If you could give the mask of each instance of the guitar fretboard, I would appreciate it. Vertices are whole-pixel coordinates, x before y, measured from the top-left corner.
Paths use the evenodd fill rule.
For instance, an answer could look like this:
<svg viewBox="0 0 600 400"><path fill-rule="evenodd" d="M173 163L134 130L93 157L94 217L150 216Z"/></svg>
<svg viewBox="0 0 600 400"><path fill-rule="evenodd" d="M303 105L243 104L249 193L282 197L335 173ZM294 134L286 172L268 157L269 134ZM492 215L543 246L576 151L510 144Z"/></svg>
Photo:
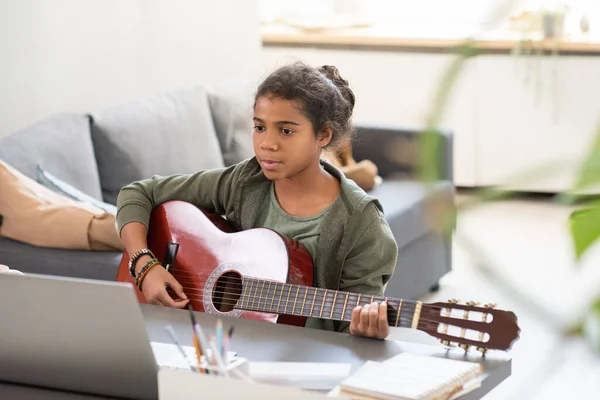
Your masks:
<svg viewBox="0 0 600 400"><path fill-rule="evenodd" d="M235 308L247 310L341 321L350 321L353 309L357 306L376 302L380 303L386 301L388 305L388 322L389 326L416 328L419 320L422 302L375 296L297 285L247 277L242 278L243 289Z"/></svg>

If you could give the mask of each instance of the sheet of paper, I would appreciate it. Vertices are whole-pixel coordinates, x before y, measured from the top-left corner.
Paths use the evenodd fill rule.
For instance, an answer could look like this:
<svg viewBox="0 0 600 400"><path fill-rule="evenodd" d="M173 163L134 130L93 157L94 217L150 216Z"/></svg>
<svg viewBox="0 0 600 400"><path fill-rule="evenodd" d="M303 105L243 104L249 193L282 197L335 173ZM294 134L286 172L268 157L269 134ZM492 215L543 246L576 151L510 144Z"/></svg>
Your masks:
<svg viewBox="0 0 600 400"><path fill-rule="evenodd" d="M336 386L340 381L346 378L350 375L351 365L346 363L293 362L250 362L249 367L249 375L254 381L299 387L305 389L310 389L329 390Z"/></svg>
<svg viewBox="0 0 600 400"><path fill-rule="evenodd" d="M324 395L296 388L250 382L239 380L231 381L225 378L211 375L193 373L179 370L163 369L158 372L159 384L159 400L197 400L206 398L213 400L250 399L324 400L328 400Z"/></svg>
<svg viewBox="0 0 600 400"><path fill-rule="evenodd" d="M158 367L165 368L191 370L190 365L194 367L198 365L195 349L193 346L182 346L183 349L186 355L185 359L175 344L156 342L150 342ZM229 363L238 353L235 352L229 351L227 355ZM212 354L210 349L207 350L209 358Z"/></svg>

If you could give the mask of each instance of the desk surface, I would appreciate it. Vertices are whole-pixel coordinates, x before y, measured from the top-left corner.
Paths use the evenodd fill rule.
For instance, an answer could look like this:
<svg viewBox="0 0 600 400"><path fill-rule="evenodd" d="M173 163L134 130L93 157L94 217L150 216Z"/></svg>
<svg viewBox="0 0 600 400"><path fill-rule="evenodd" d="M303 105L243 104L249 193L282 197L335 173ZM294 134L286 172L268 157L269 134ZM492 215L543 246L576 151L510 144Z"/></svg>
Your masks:
<svg viewBox="0 0 600 400"><path fill-rule="evenodd" d="M380 341L352 336L345 334L241 319L223 318L225 330L233 323L235 330L230 345L231 350L252 361L286 361L335 362L351 364L353 373L367 360L381 361L403 352L409 352L481 362L484 367L485 372L482 387L460 398L464 400L479 399L499 384L511 374L511 361L508 354L491 352L483 359L477 351L466 355L461 351L446 351L441 347L391 340ZM150 341L172 343L165 328L170 323L177 333L183 345L192 345L189 315L188 311L147 305L141 305ZM37 399L99 399L96 397L79 395L7 384L0 384L0 393L2 398ZM198 320L207 334L213 334L217 316L196 312Z"/></svg>
<svg viewBox="0 0 600 400"><path fill-rule="evenodd" d="M484 359L479 352L471 352L465 357L464 350L448 351L441 347L391 340L381 341L353 336L346 334L239 319L225 318L223 321L225 330L233 324L235 329L230 345L230 350L235 351L242 357L255 361L335 362L352 364L352 374L368 360L382 361L402 352L410 352L480 362L484 365L485 377L480 388L462 397L462 400L479 399L507 378L511 372L511 362L509 354L501 352L490 352ZM170 343L172 342L164 326L171 324L184 345L192 345L189 316L186 310L174 310L161 307L142 305L151 341ZM217 317L209 314L197 313L198 320L208 335L213 333Z"/></svg>

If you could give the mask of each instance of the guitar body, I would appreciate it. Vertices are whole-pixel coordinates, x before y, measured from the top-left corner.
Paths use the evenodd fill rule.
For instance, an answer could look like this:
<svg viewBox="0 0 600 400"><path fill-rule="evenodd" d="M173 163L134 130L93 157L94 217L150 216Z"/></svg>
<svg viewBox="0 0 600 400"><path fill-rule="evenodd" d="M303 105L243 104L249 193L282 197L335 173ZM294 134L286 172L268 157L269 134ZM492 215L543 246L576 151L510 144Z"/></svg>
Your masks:
<svg viewBox="0 0 600 400"><path fill-rule="evenodd" d="M184 292L190 300L191 307L196 311L298 326L304 326L306 317L242 310L233 308L242 291L240 276L261 278L269 281L307 286L313 286L313 266L311 257L307 250L298 242L265 228L257 228L238 232L224 219L217 215L205 212L188 203L177 201L170 201L155 208L152 212L148 232L148 247L162 263L165 257L169 243L178 243L178 249L170 272L184 288ZM128 269L129 255L125 251L120 264L116 281L134 283L135 279L130 276ZM148 303L143 293L136 288L137 299L142 303ZM170 291L171 296L175 297L174 293Z"/></svg>

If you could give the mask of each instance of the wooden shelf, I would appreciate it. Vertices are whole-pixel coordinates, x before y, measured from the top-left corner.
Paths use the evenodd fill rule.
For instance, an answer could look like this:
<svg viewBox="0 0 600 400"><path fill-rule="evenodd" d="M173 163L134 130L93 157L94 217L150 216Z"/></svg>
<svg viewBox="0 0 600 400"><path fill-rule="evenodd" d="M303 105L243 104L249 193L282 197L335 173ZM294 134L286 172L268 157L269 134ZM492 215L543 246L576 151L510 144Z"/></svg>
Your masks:
<svg viewBox="0 0 600 400"><path fill-rule="evenodd" d="M358 48L376 50L434 51L438 52L451 51L456 47L466 42L467 32L459 29L452 32L421 29L424 33L406 30L402 32L390 27L363 27L340 29L328 29L306 31L301 29L283 25L266 25L261 28L261 34L263 45L268 46L274 46L340 48ZM547 52L551 52L556 44L559 53L564 54L600 55L600 37L582 37L577 38L563 39L557 43L552 39L537 40L523 43L525 47L534 48ZM518 46L519 40L517 34L505 33L497 33L475 40L482 51L508 53Z"/></svg>

